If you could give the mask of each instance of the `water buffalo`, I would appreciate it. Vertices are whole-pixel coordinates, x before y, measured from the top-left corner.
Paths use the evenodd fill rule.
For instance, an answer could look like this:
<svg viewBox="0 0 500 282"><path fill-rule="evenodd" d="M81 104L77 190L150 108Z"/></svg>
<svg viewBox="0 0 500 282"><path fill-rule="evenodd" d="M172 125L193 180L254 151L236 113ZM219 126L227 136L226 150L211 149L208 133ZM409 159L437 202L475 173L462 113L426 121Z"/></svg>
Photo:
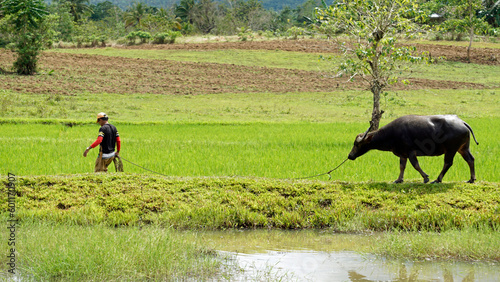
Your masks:
<svg viewBox="0 0 500 282"><path fill-rule="evenodd" d="M444 154L444 166L438 177L433 183L440 183L448 169L452 166L455 153L459 152L468 164L470 169L471 177L468 183L473 183L475 180L474 158L469 150L470 138L469 130L472 134L475 142L478 143L470 126L455 115L443 115L425 116L409 115L398 118L377 130L369 133L371 127L364 133L359 134L356 138L354 145L348 157L350 160L354 160L358 157L373 149L385 151L390 151L400 158L400 173L398 178L394 183L399 183L403 182L404 172L408 158L415 169L421 174L424 179L424 183L429 182L429 176L423 172L418 163L417 156L438 156Z"/></svg>

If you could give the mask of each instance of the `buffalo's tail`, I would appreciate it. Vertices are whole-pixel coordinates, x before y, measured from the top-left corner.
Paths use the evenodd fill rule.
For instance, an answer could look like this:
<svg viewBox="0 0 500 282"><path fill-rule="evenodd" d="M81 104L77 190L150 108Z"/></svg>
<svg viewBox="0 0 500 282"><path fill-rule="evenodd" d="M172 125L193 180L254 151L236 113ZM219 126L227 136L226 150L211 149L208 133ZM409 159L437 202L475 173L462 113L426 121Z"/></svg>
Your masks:
<svg viewBox="0 0 500 282"><path fill-rule="evenodd" d="M475 142L476 142L477 145L479 145L478 141L477 141L473 131L471 127L465 122L464 123L464 124L472 134L473 137Z"/></svg>

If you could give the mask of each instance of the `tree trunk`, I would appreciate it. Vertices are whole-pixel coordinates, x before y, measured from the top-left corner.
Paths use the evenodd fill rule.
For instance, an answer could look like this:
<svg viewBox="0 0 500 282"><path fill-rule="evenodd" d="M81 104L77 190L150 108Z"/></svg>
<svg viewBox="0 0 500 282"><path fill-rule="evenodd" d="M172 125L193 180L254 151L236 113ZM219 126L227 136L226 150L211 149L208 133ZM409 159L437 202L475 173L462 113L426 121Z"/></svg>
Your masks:
<svg viewBox="0 0 500 282"><path fill-rule="evenodd" d="M374 41L372 45L373 52L375 55L373 61L369 61L370 66L372 71L372 79L370 83L370 89L373 95L373 105L372 118L370 122L370 131L378 130L380 122L383 112L380 108L380 96L385 85L382 81L380 75L380 71L378 67L379 59L381 53L377 50L378 43L383 37L383 32L376 33L375 31L372 35L374 36Z"/></svg>
<svg viewBox="0 0 500 282"><path fill-rule="evenodd" d="M469 21L470 25L469 38L469 45L467 49L467 61L470 62L470 52L473 39L474 32L473 19L474 14L473 13L472 6L469 2Z"/></svg>
<svg viewBox="0 0 500 282"><path fill-rule="evenodd" d="M371 86L371 91L373 94L373 105L372 118L370 122L371 126L370 132L371 131L378 130L380 122L382 115L385 112L380 109L380 95L382 91L382 87L378 81L374 81L372 85Z"/></svg>
<svg viewBox="0 0 500 282"><path fill-rule="evenodd" d="M470 54L472 42L473 41L474 29L472 26L470 29L469 38L470 36L469 45L467 49L467 61L470 62Z"/></svg>

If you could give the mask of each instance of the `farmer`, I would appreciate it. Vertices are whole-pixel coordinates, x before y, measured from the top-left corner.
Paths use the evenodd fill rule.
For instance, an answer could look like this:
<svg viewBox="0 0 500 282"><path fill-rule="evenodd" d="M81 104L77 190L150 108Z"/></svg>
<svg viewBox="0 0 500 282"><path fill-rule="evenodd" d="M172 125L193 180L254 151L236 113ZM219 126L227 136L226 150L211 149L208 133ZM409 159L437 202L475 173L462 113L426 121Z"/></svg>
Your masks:
<svg viewBox="0 0 500 282"><path fill-rule="evenodd" d="M112 161L114 162L116 171L123 171L123 166L121 161L119 157L119 153L121 145L121 141L116 127L109 123L108 122L108 116L102 112L97 115L97 121L100 125L99 134L96 141L91 145L84 151L83 156L86 157L90 149L94 148L98 145L100 145L99 155L96 160L95 167L95 172L107 172L107 168ZM116 152L115 149L115 144L116 146Z"/></svg>

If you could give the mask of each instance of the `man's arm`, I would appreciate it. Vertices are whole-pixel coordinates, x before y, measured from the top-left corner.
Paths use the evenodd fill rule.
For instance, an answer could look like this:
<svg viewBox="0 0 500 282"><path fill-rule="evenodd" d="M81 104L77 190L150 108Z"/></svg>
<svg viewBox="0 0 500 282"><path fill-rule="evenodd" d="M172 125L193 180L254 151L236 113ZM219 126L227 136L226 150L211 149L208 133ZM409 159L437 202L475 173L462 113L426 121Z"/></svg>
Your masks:
<svg viewBox="0 0 500 282"><path fill-rule="evenodd" d="M99 135L96 141L87 148L84 152L83 156L86 157L88 153L90 150L90 149L94 148L100 144L102 142L103 138L103 137Z"/></svg>
<svg viewBox="0 0 500 282"><path fill-rule="evenodd" d="M116 137L117 149L115 153L116 156L119 156L119 154L121 147L121 140L119 136Z"/></svg>

